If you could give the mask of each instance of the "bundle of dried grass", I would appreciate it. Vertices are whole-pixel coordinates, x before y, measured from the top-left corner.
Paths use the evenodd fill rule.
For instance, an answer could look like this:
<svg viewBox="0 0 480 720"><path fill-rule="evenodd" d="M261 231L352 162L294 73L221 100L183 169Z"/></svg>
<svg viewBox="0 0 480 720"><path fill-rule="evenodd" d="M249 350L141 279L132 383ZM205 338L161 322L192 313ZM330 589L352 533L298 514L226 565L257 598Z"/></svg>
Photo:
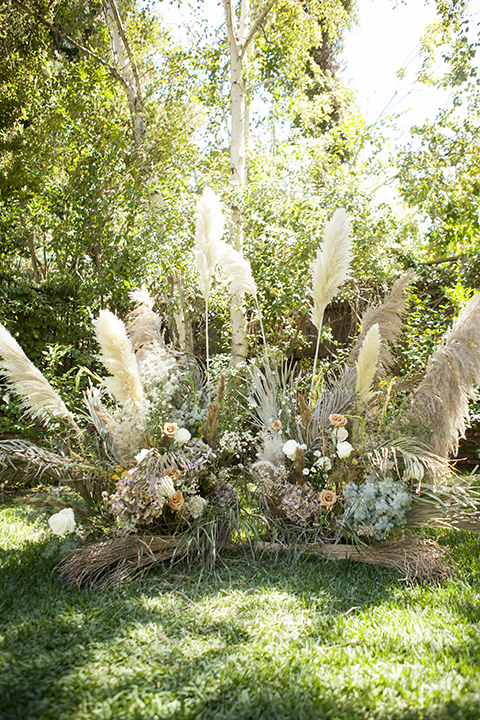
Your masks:
<svg viewBox="0 0 480 720"><path fill-rule="evenodd" d="M414 271L410 270L396 281L390 293L384 298L383 302L368 308L361 318L361 331L349 358L349 363L353 364L357 358L366 336L370 329L374 324L378 325L382 342L379 355L378 372L383 375L387 375L393 364L394 359L387 345L393 345L400 335L402 327L402 318L406 305L406 292L413 279Z"/></svg>
<svg viewBox="0 0 480 720"><path fill-rule="evenodd" d="M57 566L61 576L68 585L78 588L87 587L97 590L105 589L129 580L156 564L174 559L181 559L194 550L194 544L180 535L176 536L117 537L113 539L84 546L71 551Z"/></svg>
<svg viewBox="0 0 480 720"><path fill-rule="evenodd" d="M439 545L436 541L410 536L406 536L397 540L387 540L368 546L361 547L353 545L321 543L308 543L296 549L307 554L320 556L328 560L342 560L346 559L391 569L401 574L404 580L409 582L422 581L429 583L441 582L450 578L454 575L454 570L447 550ZM269 552L276 552L286 550L285 546L278 543L261 543L257 549Z"/></svg>
<svg viewBox="0 0 480 720"><path fill-rule="evenodd" d="M468 400L474 396L474 387L480 383L480 293L477 293L465 307L450 330L445 334L443 342L436 350L430 359L425 376L413 395L410 413L406 416L407 423L414 426L418 434L423 434L437 454L446 457L457 454L459 437L464 436L469 413Z"/></svg>

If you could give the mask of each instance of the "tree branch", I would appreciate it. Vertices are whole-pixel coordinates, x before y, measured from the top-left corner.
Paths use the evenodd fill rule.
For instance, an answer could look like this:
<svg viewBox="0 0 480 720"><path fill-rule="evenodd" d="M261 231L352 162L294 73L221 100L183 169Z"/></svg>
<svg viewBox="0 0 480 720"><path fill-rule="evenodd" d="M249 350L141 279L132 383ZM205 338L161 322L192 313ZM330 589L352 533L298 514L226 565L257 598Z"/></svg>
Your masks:
<svg viewBox="0 0 480 720"><path fill-rule="evenodd" d="M131 65L132 72L135 82L137 94L141 102L143 102L142 97L141 86L135 59L127 38L117 6L116 0L107 0L114 16L117 27Z"/></svg>
<svg viewBox="0 0 480 720"><path fill-rule="evenodd" d="M260 10L250 29L249 33L242 47L241 55L244 55L248 47L253 40L255 35L262 23L270 12L275 4L276 4L277 0L269 0L265 6Z"/></svg>
<svg viewBox="0 0 480 720"><path fill-rule="evenodd" d="M19 0L11 0L15 5L34 17L40 22L57 35L65 40L84 54L90 57L102 66L118 81L126 88L126 83L116 68L108 63L100 56L93 51L78 42L72 37L58 28L38 11L30 7Z"/></svg>
<svg viewBox="0 0 480 720"><path fill-rule="evenodd" d="M231 0L223 0L224 5L228 37L231 45L233 45L239 51L238 31L238 27L237 29L235 19L232 9L232 5Z"/></svg>

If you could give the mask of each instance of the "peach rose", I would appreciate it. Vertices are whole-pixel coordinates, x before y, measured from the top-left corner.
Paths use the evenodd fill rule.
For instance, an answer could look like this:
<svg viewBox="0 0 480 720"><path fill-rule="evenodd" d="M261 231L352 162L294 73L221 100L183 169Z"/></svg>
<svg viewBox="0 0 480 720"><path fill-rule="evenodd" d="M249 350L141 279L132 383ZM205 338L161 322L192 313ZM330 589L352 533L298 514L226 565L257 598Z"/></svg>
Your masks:
<svg viewBox="0 0 480 720"><path fill-rule="evenodd" d="M274 420L271 425L271 426L275 433L276 432L280 432L282 429L282 425L281 421L277 420Z"/></svg>
<svg viewBox="0 0 480 720"><path fill-rule="evenodd" d="M348 420L344 415L335 413L336 414L331 414L329 415L329 419L330 423L336 427L344 427L348 424Z"/></svg>
<svg viewBox="0 0 480 720"><path fill-rule="evenodd" d="M323 489L320 494L320 505L325 507L330 508L335 504L337 500L337 494L332 490Z"/></svg>
<svg viewBox="0 0 480 720"><path fill-rule="evenodd" d="M170 496L167 502L168 506L173 512L177 512L181 510L185 504L185 500L181 491L177 491L172 495Z"/></svg>
<svg viewBox="0 0 480 720"><path fill-rule="evenodd" d="M168 475L174 482L178 482L182 474L177 468L172 467L168 467L165 471L165 475Z"/></svg>
<svg viewBox="0 0 480 720"><path fill-rule="evenodd" d="M177 423L171 422L169 423L165 423L163 429L164 434L169 438L173 438L178 429L178 427Z"/></svg>

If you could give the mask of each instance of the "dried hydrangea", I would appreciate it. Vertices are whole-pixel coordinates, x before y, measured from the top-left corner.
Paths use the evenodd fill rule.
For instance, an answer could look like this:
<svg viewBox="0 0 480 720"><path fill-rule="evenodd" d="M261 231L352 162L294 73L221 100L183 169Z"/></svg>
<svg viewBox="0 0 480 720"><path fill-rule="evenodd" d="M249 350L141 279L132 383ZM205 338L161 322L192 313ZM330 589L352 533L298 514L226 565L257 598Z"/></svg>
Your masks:
<svg viewBox="0 0 480 720"><path fill-rule="evenodd" d="M199 495L194 495L193 497L189 498L186 504L186 509L190 515L194 519L198 519L203 513L207 504L207 501Z"/></svg>
<svg viewBox="0 0 480 720"><path fill-rule="evenodd" d="M113 514L121 517L124 521L134 525L143 525L148 524L161 517L166 503L179 492L174 487L172 478L166 475L160 476L153 475L138 467L123 473L117 484L116 490L108 499L107 504ZM180 502L176 498L175 510Z"/></svg>
<svg viewBox="0 0 480 720"><path fill-rule="evenodd" d="M296 524L304 526L317 519L321 511L321 500L320 493L309 483L307 482L300 486L287 483L285 487L285 491L282 500L282 508L287 518Z"/></svg>
<svg viewBox="0 0 480 720"><path fill-rule="evenodd" d="M343 492L344 510L344 519L353 525L359 535L374 535L376 539L380 539L405 523L407 512L411 505L411 497L404 482L400 480L394 480L390 477L383 479L371 474L360 484L353 482L347 483Z"/></svg>

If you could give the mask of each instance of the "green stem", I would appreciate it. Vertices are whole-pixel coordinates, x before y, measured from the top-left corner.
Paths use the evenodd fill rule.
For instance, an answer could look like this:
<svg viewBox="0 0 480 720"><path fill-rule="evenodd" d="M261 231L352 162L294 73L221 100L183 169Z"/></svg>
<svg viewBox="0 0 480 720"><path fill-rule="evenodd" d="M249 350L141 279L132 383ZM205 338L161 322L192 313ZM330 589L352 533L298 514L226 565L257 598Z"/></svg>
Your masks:
<svg viewBox="0 0 480 720"><path fill-rule="evenodd" d="M209 346L209 328L208 305L208 300L206 300L205 305L205 316L206 338L206 358L207 380L207 389L209 395L210 371Z"/></svg>
<svg viewBox="0 0 480 720"><path fill-rule="evenodd" d="M324 311L322 313L318 330L314 362L312 374L312 378L309 401L311 406L313 405L313 393L315 382L316 370L317 366L320 343L321 334L323 325L323 321Z"/></svg>

